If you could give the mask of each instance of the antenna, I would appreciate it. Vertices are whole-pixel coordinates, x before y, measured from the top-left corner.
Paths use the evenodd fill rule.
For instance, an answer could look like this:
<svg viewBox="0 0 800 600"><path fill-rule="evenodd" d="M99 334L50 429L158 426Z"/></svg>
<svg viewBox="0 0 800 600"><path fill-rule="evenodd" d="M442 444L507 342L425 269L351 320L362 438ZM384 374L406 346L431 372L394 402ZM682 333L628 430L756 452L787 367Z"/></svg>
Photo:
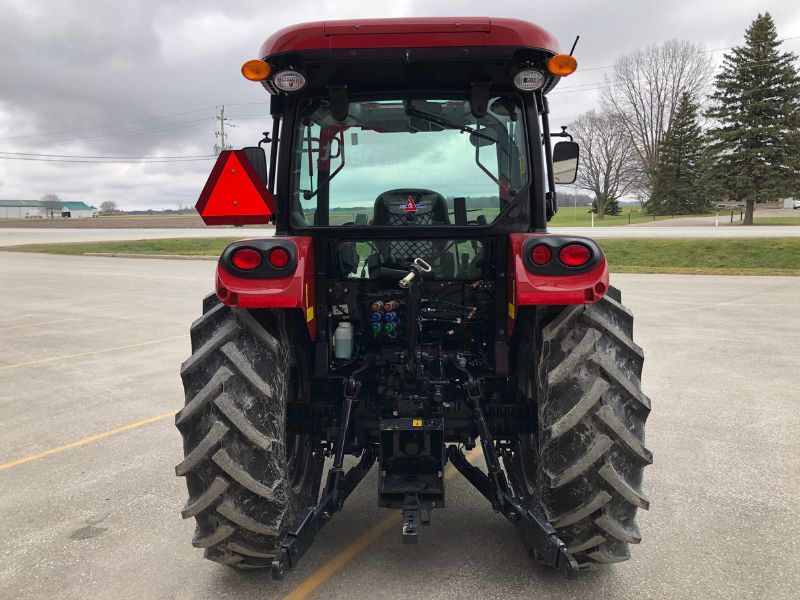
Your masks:
<svg viewBox="0 0 800 600"><path fill-rule="evenodd" d="M569 55L573 55L575 49L580 38L579 34L578 36L576 36L575 40L569 53Z"/></svg>

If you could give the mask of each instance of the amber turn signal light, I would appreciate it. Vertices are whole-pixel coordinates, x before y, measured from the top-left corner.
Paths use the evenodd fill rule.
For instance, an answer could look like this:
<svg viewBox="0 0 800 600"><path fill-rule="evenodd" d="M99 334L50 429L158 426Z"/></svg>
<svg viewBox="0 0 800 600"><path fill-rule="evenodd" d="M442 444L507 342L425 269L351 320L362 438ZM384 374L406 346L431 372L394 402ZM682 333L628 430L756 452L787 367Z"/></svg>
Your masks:
<svg viewBox="0 0 800 600"><path fill-rule="evenodd" d="M568 76L577 70L577 60L571 55L559 54L549 58L546 65L548 72L552 75L561 77Z"/></svg>
<svg viewBox="0 0 800 600"><path fill-rule="evenodd" d="M270 66L262 60L254 59L253 60L249 60L242 65L241 70L242 73L245 78L252 81L263 81L269 77L271 70Z"/></svg>

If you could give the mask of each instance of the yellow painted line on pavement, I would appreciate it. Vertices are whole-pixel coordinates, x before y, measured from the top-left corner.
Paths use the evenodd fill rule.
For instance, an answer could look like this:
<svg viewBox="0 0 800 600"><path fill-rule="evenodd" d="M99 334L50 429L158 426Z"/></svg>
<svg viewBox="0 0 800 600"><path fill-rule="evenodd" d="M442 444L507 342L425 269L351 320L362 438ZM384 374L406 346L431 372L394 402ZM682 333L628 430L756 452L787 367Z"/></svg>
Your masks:
<svg viewBox="0 0 800 600"><path fill-rule="evenodd" d="M1 327L0 331L6 331L24 328L40 326L53 324L60 323L68 321L72 321L76 318L65 318L61 319L41 322L32 323L13 326L5 327Z"/></svg>
<svg viewBox="0 0 800 600"><path fill-rule="evenodd" d="M175 415L176 411L169 411L169 412L135 422L107 431L89 436L78 440L74 442L23 457L6 463L0 464L0 471L6 470L27 463L57 454L72 449L77 448L108 437L166 419Z"/></svg>
<svg viewBox="0 0 800 600"><path fill-rule="evenodd" d="M400 512L394 511L360 536L286 595L282 600L303 600L307 598L322 585L345 567L389 530L400 525ZM482 454L480 446L467 453L466 458L470 462ZM445 469L444 479L448 480L458 471L451 465Z"/></svg>
<svg viewBox="0 0 800 600"><path fill-rule="evenodd" d="M117 351L137 348L188 337L188 334L181 334L181 335L164 338L133 344L79 353L43 358L7 365L0 366L0 370L4 370L42 363L83 357Z"/></svg>

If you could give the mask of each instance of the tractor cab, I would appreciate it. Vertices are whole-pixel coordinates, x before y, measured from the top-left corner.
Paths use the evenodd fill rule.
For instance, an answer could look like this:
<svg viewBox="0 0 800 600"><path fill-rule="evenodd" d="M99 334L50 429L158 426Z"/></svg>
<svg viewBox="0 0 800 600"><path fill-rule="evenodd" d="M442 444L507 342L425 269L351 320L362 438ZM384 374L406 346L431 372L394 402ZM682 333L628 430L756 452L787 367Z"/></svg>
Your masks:
<svg viewBox="0 0 800 600"><path fill-rule="evenodd" d="M246 78L260 82L272 96L270 104L273 123L267 186L276 198L277 213L270 216L280 234L325 233L322 228L345 227L359 229L405 226L443 228L453 232L463 228L510 232L545 231L547 220L557 211L554 183L571 183L577 168L577 145L565 139L555 146L556 170L551 169L553 155L546 95L562 77L574 72L577 63L571 55L558 54L558 43L543 29L521 20L472 18L323 22L293 26L275 33L261 46L261 59L246 62L242 69ZM398 190L409 191L401 199Z"/></svg>

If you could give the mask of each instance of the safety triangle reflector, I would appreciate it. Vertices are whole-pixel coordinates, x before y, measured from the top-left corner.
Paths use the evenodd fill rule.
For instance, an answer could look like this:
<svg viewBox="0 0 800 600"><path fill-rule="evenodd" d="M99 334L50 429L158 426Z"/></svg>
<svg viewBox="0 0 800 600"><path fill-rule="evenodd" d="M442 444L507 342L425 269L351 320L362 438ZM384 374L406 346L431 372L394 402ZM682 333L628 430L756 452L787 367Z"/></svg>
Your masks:
<svg viewBox="0 0 800 600"><path fill-rule="evenodd" d="M196 205L196 209L207 225L227 225L262 224L269 223L276 208L275 199L260 178L244 152L240 150L221 152L203 189Z"/></svg>

